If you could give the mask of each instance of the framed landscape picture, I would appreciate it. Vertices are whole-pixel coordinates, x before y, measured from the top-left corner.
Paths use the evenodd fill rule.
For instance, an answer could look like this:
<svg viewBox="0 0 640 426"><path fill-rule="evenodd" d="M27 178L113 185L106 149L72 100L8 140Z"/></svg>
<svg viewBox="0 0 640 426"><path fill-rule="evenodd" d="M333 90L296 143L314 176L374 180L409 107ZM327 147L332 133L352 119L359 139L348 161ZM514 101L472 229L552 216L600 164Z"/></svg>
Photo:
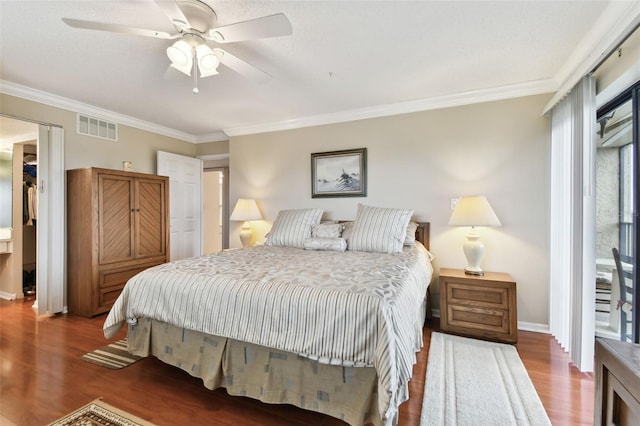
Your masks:
<svg viewBox="0 0 640 426"><path fill-rule="evenodd" d="M312 198L333 197L347 197L351 196L366 197L366 148L327 152L319 153L311 153L311 160Z"/></svg>

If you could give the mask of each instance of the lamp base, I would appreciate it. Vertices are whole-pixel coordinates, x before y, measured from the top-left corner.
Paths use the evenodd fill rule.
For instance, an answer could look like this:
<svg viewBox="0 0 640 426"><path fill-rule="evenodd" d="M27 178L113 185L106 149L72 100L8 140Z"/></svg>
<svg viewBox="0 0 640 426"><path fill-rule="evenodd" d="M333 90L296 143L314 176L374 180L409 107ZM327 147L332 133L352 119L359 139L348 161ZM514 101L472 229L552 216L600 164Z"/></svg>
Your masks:
<svg viewBox="0 0 640 426"><path fill-rule="evenodd" d="M251 247L251 242L253 234L253 233L248 222L244 222L241 228L240 234L240 238L243 248L246 248Z"/></svg>
<svg viewBox="0 0 640 426"><path fill-rule="evenodd" d="M479 239L479 235L473 226L467 235L467 239L463 245L463 249L467 262L467 266L465 269L465 274L477 276L482 276L484 273L480 265L484 250L484 245Z"/></svg>

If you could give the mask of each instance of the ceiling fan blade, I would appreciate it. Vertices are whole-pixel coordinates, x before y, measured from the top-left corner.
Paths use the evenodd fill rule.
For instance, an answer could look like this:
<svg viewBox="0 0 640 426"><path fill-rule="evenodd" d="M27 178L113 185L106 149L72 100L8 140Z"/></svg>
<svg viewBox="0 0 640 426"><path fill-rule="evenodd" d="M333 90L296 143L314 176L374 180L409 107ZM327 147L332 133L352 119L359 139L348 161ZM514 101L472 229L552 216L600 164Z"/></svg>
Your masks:
<svg viewBox="0 0 640 426"><path fill-rule="evenodd" d="M179 7L175 0L165 1L167 0L154 0L156 4L163 12L174 24L180 28L189 28L189 22L182 11Z"/></svg>
<svg viewBox="0 0 640 426"><path fill-rule="evenodd" d="M248 79L258 83L262 83L271 79L271 76L250 64L244 61L224 50L215 47L213 50L219 58L221 63L236 72Z"/></svg>
<svg viewBox="0 0 640 426"><path fill-rule="evenodd" d="M61 19L68 25L75 28L113 32L165 39L172 39L180 37L180 34L176 34L172 35L162 31L158 31L138 28L116 24L104 23L66 18Z"/></svg>
<svg viewBox="0 0 640 426"><path fill-rule="evenodd" d="M232 24L212 29L209 31L208 36L213 40L219 43L227 43L248 40L283 36L292 34L292 27L287 17L284 14L280 13L264 17Z"/></svg>

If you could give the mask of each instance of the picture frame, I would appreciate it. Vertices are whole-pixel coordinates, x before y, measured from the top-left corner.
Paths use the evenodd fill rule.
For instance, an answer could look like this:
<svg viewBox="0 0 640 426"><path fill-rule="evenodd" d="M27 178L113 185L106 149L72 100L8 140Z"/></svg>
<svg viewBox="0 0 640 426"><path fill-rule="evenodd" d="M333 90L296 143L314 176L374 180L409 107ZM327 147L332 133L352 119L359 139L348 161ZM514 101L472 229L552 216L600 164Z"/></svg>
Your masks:
<svg viewBox="0 0 640 426"><path fill-rule="evenodd" d="M311 153L311 176L312 198L347 197L366 197L367 193L367 148L354 149L316 153Z"/></svg>

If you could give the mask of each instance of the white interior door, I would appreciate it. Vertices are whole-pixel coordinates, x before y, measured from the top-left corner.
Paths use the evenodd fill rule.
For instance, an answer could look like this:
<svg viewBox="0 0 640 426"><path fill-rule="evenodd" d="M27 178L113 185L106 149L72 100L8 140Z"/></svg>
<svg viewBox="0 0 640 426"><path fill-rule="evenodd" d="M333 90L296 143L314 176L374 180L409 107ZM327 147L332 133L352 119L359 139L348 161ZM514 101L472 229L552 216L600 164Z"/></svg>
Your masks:
<svg viewBox="0 0 640 426"><path fill-rule="evenodd" d="M64 141L62 128L44 125L40 125L38 141L38 190L37 203L38 207L37 228L36 280L37 286L37 299L34 305L37 309L38 315L59 313L64 311L64 292L66 280L65 267L65 216Z"/></svg>
<svg viewBox="0 0 640 426"><path fill-rule="evenodd" d="M189 257L202 255L201 221L202 209L202 160L195 158L183 156L166 152L158 151L157 156L157 174L170 177L170 260L177 260Z"/></svg>

